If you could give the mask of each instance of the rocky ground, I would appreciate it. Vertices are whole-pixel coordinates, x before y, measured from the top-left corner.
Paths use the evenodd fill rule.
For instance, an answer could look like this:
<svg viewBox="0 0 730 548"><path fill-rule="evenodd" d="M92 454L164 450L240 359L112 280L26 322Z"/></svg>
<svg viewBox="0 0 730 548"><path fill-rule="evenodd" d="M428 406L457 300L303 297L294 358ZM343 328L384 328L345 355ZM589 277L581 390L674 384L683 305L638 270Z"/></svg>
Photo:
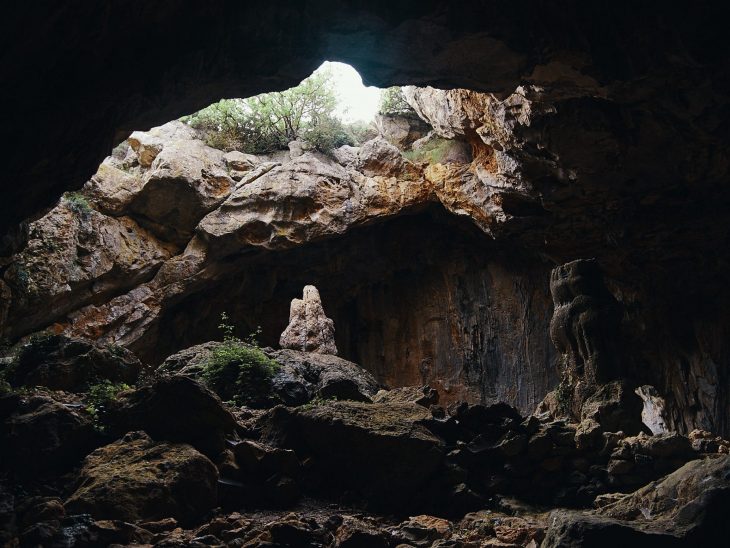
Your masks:
<svg viewBox="0 0 730 548"><path fill-rule="evenodd" d="M438 393L429 387L381 388L367 371L334 355L297 349L262 350L280 364L268 387L270 394L253 408L225 403L207 385L205 372L212 354L225 343L211 342L178 352L153 372L127 354L58 334L29 341L10 362L12 389L0 396L1 443L0 514L4 546L588 546L607 546L626 541L658 546L701 545L727 534L726 520L721 518L730 492L730 443L706 432L649 434L641 419L641 405L632 409L626 381L612 381L599 387L584 403L579 423L552 410L549 397L539 413L526 417L508 405L439 404ZM291 324L281 337L290 347L298 326L327 325L313 287L292 309ZM129 380L122 389L102 402L94 399L90 379ZM331 332L309 328L300 347L331 349ZM80 374L61 376L67 369Z"/></svg>

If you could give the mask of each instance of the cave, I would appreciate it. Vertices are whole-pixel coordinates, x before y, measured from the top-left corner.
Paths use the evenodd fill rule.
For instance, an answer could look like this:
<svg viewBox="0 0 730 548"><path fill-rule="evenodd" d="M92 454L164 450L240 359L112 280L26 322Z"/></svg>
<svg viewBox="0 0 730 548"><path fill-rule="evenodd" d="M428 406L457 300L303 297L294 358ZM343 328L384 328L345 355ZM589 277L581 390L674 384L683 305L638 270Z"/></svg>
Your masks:
<svg viewBox="0 0 730 548"><path fill-rule="evenodd" d="M304 2L122 3L9 6L1 23L8 47L0 65L14 100L6 112L5 167L0 205L0 543L11 545L478 546L702 545L726 540L730 435L730 221L728 113L730 82L722 5L710 1L667 5L569 2L370 2L311 0ZM285 91L309 76L326 59L356 67L367 85L405 89L407 142L395 143L382 123L374 136L325 151L286 145L263 154L217 148L182 118L222 99ZM412 146L423 138L434 147L418 156Z"/></svg>

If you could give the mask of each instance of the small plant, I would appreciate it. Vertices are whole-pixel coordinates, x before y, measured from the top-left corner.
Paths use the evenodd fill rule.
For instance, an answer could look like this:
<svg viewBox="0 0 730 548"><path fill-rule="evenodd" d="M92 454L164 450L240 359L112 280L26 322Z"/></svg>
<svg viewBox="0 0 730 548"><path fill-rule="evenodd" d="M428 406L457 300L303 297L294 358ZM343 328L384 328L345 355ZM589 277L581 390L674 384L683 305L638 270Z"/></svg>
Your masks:
<svg viewBox="0 0 730 548"><path fill-rule="evenodd" d="M417 116L414 110L406 100L403 90L400 86L395 86L382 90L380 99L379 112L381 115L392 116Z"/></svg>
<svg viewBox="0 0 730 548"><path fill-rule="evenodd" d="M223 400L232 401L237 405L262 406L271 400L271 379L280 366L277 362L269 358L258 345L258 338L260 334L260 328L243 340L234 335L235 328L229 322L228 314L222 313L219 328L223 333L223 342L213 350L209 359L203 367L202 378Z"/></svg>
<svg viewBox="0 0 730 548"><path fill-rule="evenodd" d="M87 199L83 194L76 192L67 192L64 196L69 208L70 209L77 214L83 216L88 214L92 209Z"/></svg>
<svg viewBox="0 0 730 548"><path fill-rule="evenodd" d="M104 423L111 402L115 400L120 392L130 389L130 386L124 383L113 383L108 380L90 386L86 399L86 410L91 416L97 430L104 431Z"/></svg>
<svg viewBox="0 0 730 548"><path fill-rule="evenodd" d="M556 399L558 406L558 410L562 413L567 415L570 414L572 403L573 393L573 389L569 382L564 378L559 384L555 392Z"/></svg>
<svg viewBox="0 0 730 548"><path fill-rule="evenodd" d="M329 402L337 401L337 397L324 398L318 395L312 399L308 402L298 407L303 410L308 410L320 406Z"/></svg>
<svg viewBox="0 0 730 548"><path fill-rule="evenodd" d="M112 343L106 345L107 349L112 356L119 358L123 358L125 355L125 350L122 346Z"/></svg>

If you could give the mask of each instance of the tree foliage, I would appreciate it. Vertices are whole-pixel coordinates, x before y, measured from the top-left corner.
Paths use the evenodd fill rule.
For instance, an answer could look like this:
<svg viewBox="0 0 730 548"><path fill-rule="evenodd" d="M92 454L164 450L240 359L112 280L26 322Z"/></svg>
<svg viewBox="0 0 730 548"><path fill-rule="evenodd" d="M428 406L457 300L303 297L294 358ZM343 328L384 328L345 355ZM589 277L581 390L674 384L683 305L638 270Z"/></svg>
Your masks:
<svg viewBox="0 0 730 548"><path fill-rule="evenodd" d="M344 144L353 144L353 135L335 114L337 99L333 89L331 72L325 69L316 72L297 86L284 91L267 93L245 99L224 99L194 114L181 118L184 122L205 132L208 145L226 150L239 150L251 153L266 153L285 148L290 141L301 139L312 148L326 152Z"/></svg>
<svg viewBox="0 0 730 548"><path fill-rule="evenodd" d="M416 114L414 110L406 100L402 87L398 86L393 86L382 90L380 99L379 112L381 115L392 116L415 116Z"/></svg>

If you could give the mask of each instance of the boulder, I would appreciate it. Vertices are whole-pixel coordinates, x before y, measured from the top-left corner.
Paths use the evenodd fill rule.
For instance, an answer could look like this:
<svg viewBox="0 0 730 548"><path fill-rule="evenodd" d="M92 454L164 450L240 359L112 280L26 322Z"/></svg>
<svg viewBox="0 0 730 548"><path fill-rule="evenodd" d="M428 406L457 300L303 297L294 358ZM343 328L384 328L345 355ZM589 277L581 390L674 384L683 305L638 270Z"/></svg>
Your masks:
<svg viewBox="0 0 730 548"><path fill-rule="evenodd" d="M310 459L309 475L320 480L310 479L323 494L339 496L345 490L353 492L373 507L403 512L436 503L425 496L443 460L443 442L419 423L431 416L427 409L413 404L373 404L344 402L328 402L309 408L276 407L261 419L263 438L276 445L293 449L303 459Z"/></svg>
<svg viewBox="0 0 730 548"><path fill-rule="evenodd" d="M375 120L375 125L380 136L396 147L402 150L406 149L413 143L424 136L430 130L430 126L413 113L412 115L376 115Z"/></svg>
<svg viewBox="0 0 730 548"><path fill-rule="evenodd" d="M225 447L225 438L234 432L236 425L235 419L215 394L190 377L175 375L159 377L152 382L133 391L123 393L109 405L108 413L110 428L116 433L133 430L143 430L155 440L189 443L207 455L217 455Z"/></svg>
<svg viewBox="0 0 730 548"><path fill-rule="evenodd" d="M290 349L276 350L264 348L266 355L277 362L280 366L271 381L271 395L287 405L302 405L317 397L324 399L348 399L358 401L369 401L377 391L378 386L371 374L355 364L333 355L299 351ZM210 358L212 352L221 342L212 341L185 349L167 358L158 369L162 374L174 373L191 376L200 379L203 368Z"/></svg>
<svg viewBox="0 0 730 548"><path fill-rule="evenodd" d="M143 366L131 351L119 346L102 345L86 340L72 338L62 335L45 335L41 334L30 338L28 342L21 346L16 356L9 366L7 380L14 386L43 386L51 389L79 392L87 390L90 385L106 380L116 383L134 384Z"/></svg>
<svg viewBox="0 0 730 548"><path fill-rule="evenodd" d="M299 405L307 402L314 398L362 401L370 401L377 391L378 385L373 376L358 365L333 355L286 349L269 353L270 357L277 361L282 366L272 379L272 390L286 405Z"/></svg>
<svg viewBox="0 0 730 548"><path fill-rule="evenodd" d="M11 469L21 475L32 476L63 472L76 464L98 444L99 438L88 418L73 407L58 402L46 396L37 395L26 399L13 395L0 396L0 408L4 408L6 418L0 425L0 460L3 464L3 469Z"/></svg>
<svg viewBox="0 0 730 548"><path fill-rule="evenodd" d="M87 513L98 519L117 519L126 521L155 520L171 517L187 525L199 520L216 505L218 473L214 465L204 456L188 445L154 441L143 432L131 432L112 444L97 449L86 458L79 474L77 488L65 503L66 512Z"/></svg>
<svg viewBox="0 0 730 548"><path fill-rule="evenodd" d="M597 511L591 512L553 511L548 519L549 527L543 547L614 546L622 544L628 546L710 546L722 544L730 533L730 524L725 517L727 505L730 500L730 457L717 455L692 461L660 480L649 484L630 494L603 496L596 500Z"/></svg>
<svg viewBox="0 0 730 548"><path fill-rule="evenodd" d="M642 414L643 404L641 399L636 393L633 386L628 381L614 381L601 386L584 401L581 410L581 420L591 419L598 423L604 431L611 432L623 431L626 435L634 435L647 430L642 421Z"/></svg>
<svg viewBox="0 0 730 548"><path fill-rule="evenodd" d="M198 378L202 372L205 365L210 359L212 351L221 344L219 341L210 341L184 349L166 358L158 368L158 372L165 374L178 374L190 376Z"/></svg>
<svg viewBox="0 0 730 548"><path fill-rule="evenodd" d="M388 390L382 390L378 391L373 398L373 403L413 403L427 408L438 403L439 399L439 395L436 390L428 386L416 387L418 386L409 386L405 387L400 387Z"/></svg>
<svg viewBox="0 0 730 548"><path fill-rule="evenodd" d="M304 287L302 299L293 299L290 308L289 324L280 337L280 345L285 348L315 353L337 355L337 350L334 338L334 322L325 315L318 290L315 286L309 285Z"/></svg>
<svg viewBox="0 0 730 548"><path fill-rule="evenodd" d="M231 151L223 154L223 160L231 171L242 172L247 172L254 168L254 166L258 163L258 159L253 155L243 153L239 151Z"/></svg>
<svg viewBox="0 0 730 548"><path fill-rule="evenodd" d="M401 154L399 149L394 146L382 137L378 137L363 144L359 149L358 154L357 169L365 175L369 177L378 176L384 177L401 175L407 168L406 161Z"/></svg>

